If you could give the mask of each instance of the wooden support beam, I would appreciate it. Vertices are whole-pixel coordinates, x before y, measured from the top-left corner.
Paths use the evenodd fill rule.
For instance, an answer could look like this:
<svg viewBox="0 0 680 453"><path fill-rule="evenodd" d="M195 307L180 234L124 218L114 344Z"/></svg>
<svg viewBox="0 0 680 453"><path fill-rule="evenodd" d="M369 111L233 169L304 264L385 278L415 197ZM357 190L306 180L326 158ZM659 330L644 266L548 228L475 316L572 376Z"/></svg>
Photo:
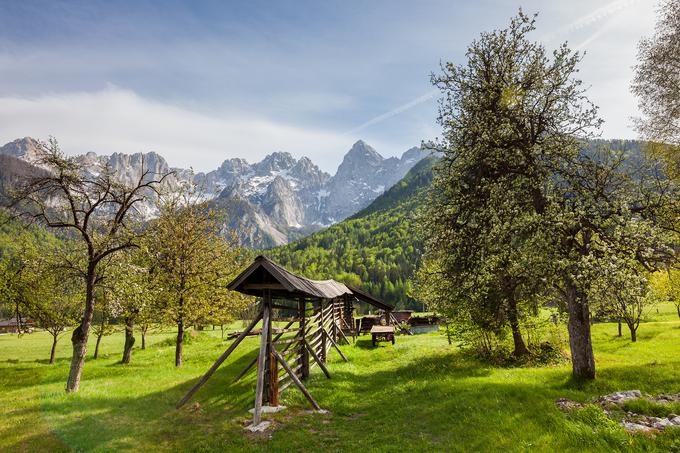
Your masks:
<svg viewBox="0 0 680 453"><path fill-rule="evenodd" d="M288 290L284 286L278 283L253 283L251 284L244 284L242 288L249 290Z"/></svg>
<svg viewBox="0 0 680 453"><path fill-rule="evenodd" d="M307 334L306 333L307 328L306 309L306 302L301 298L298 302L298 306L300 321L299 326L302 332L299 355L299 360L301 367L301 376L302 380L306 380L309 376L309 357L308 352L304 344L306 341Z"/></svg>
<svg viewBox="0 0 680 453"><path fill-rule="evenodd" d="M342 328L338 328L337 330L348 345L350 344L350 343L343 331Z"/></svg>
<svg viewBox="0 0 680 453"><path fill-rule="evenodd" d="M324 328L325 318L324 313L323 300L321 300L320 309L320 320L319 325L320 329L321 349L319 356L322 362L326 362L326 351L327 353L326 337L324 334Z"/></svg>
<svg viewBox="0 0 680 453"><path fill-rule="evenodd" d="M257 362L259 356L256 356L233 380L234 383L239 381ZM274 340L275 341L279 339L295 321L290 321L284 328L283 330L278 333Z"/></svg>
<svg viewBox="0 0 680 453"><path fill-rule="evenodd" d="M288 365L276 350L276 349L272 347L272 352L282 366L290 376L292 380L316 410L321 410L320 406L317 403L299 379Z"/></svg>
<svg viewBox="0 0 680 453"><path fill-rule="evenodd" d="M346 363L348 360L344 354L342 352L337 344L328 333L325 329L323 331L325 335L326 335L332 346L334 346L337 351Z"/></svg>
<svg viewBox="0 0 680 453"><path fill-rule="evenodd" d="M253 426L258 425L261 421L261 413L264 390L265 370L267 356L268 342L268 332L270 321L270 312L271 296L269 291L266 291L263 300L263 324L260 348L258 359L258 365L255 402L253 420Z"/></svg>
<svg viewBox="0 0 680 453"><path fill-rule="evenodd" d="M263 311L260 311L250 324L234 341L229 347L217 360L211 367L198 381L185 395L182 399L177 402L176 407L178 409L182 407L194 394L212 375L217 369L226 359L262 318L263 316Z"/></svg>
<svg viewBox="0 0 680 453"><path fill-rule="evenodd" d="M278 373L277 359L272 352L269 357L270 362L269 365L269 396L268 401L270 406L279 406L279 388L278 384L279 380ZM273 343L270 343L270 349L273 353L274 349Z"/></svg>
<svg viewBox="0 0 680 453"><path fill-rule="evenodd" d="M305 340L305 346L310 354L314 360L320 367L328 379L331 379L331 375L326 367L323 363L319 358L312 347Z"/></svg>

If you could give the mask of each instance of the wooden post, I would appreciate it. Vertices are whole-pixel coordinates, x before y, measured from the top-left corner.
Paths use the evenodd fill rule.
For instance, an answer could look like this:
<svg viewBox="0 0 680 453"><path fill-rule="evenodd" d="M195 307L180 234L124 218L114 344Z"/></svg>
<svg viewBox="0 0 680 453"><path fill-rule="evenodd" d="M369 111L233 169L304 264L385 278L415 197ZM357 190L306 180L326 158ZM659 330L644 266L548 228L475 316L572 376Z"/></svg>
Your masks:
<svg viewBox="0 0 680 453"><path fill-rule="evenodd" d="M327 348L326 337L323 333L325 330L323 326L325 321L324 317L324 313L323 300L320 300L320 310L321 316L320 314L321 337L321 348L319 356L320 360L325 363L326 362Z"/></svg>
<svg viewBox="0 0 680 453"><path fill-rule="evenodd" d="M345 362L348 362L348 360L342 352L337 344L325 329L322 330L324 336L328 337L330 344L334 347Z"/></svg>
<svg viewBox="0 0 680 453"><path fill-rule="evenodd" d="M333 340L337 342L338 337L337 332L336 308L336 306L335 299L330 302L331 308L331 323L332 321L331 329L331 333Z"/></svg>
<svg viewBox="0 0 680 453"><path fill-rule="evenodd" d="M212 375L217 369L226 359L254 327L263 316L263 311L260 311L250 324L229 347L217 360L212 366L199 380L176 405L177 410L178 409L183 406L193 395Z"/></svg>
<svg viewBox="0 0 680 453"><path fill-rule="evenodd" d="M311 346L305 340L305 345L312 357L315 361L320 367L328 379L332 378L328 370L325 365L319 358L316 354Z"/></svg>
<svg viewBox="0 0 680 453"><path fill-rule="evenodd" d="M274 347L272 347L272 351L276 358L289 375L295 384L309 401L316 410L320 410L321 409L314 399L293 371L285 361L282 356L278 353Z"/></svg>
<svg viewBox="0 0 680 453"><path fill-rule="evenodd" d="M269 322L269 326L267 330L267 350L268 348L267 356L268 360L266 372L267 372L267 401L269 406L278 406L278 367L276 358L273 354L272 329L272 317L270 312Z"/></svg>
<svg viewBox="0 0 680 453"><path fill-rule="evenodd" d="M264 390L265 371L268 348L268 332L270 324L271 298L270 290L265 290L263 300L263 314L262 316L263 322L260 349L258 359L258 365L254 413L252 425L258 425L261 421L261 413Z"/></svg>
<svg viewBox="0 0 680 453"><path fill-rule="evenodd" d="M278 367L277 360L273 352L270 352L269 357L269 390L268 401L270 406L278 406L279 404ZM273 351L273 346L270 342L270 351Z"/></svg>
<svg viewBox="0 0 680 453"><path fill-rule="evenodd" d="M238 382L257 362L259 355L252 359L252 361L234 378L233 382ZM291 321L284 327L283 332L278 333L276 337L272 341L274 342L278 340L293 323L295 321Z"/></svg>
<svg viewBox="0 0 680 453"><path fill-rule="evenodd" d="M298 301L298 309L300 322L299 325L301 333L299 357L300 373L301 379L304 380L308 379L309 375L309 354L306 346L306 336L305 332L306 328L306 304L304 298L300 298Z"/></svg>

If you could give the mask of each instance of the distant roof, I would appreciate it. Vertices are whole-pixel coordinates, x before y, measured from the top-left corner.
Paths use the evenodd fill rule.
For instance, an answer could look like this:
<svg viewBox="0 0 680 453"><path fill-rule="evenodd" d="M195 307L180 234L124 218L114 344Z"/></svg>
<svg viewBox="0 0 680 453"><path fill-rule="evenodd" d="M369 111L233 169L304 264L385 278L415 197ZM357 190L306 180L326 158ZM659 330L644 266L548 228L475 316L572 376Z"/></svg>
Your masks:
<svg viewBox="0 0 680 453"><path fill-rule="evenodd" d="M306 297L332 299L345 295L350 295L369 304L385 310L393 310L394 307L357 288L349 286L334 280L313 280L294 274L265 256L261 255L255 258L254 262L228 285L228 289L255 296L261 296L265 288L270 290L273 297Z"/></svg>

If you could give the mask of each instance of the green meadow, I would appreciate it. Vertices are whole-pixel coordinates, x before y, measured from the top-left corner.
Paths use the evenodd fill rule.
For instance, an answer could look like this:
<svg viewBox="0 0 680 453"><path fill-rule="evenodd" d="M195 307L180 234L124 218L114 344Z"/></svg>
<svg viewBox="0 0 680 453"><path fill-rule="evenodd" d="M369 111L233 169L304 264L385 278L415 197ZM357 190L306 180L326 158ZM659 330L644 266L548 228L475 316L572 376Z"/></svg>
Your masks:
<svg viewBox="0 0 680 453"><path fill-rule="evenodd" d="M650 394L680 392L680 323L672 305L663 305L651 312L639 330L638 343L631 343L626 336L616 337L616 324L595 324L593 329L598 375L594 382L573 382L569 363L549 367L499 368L478 361L448 343L441 333L398 337L395 347L385 342L373 349L368 336L360 337L356 344L341 346L350 361L344 364L332 350L329 357L330 381L315 367L307 387L328 414L312 413L306 401L293 386L281 395L287 410L267 417L274 427L263 435L244 432L253 402L255 384L253 373L234 385L232 378L255 356L258 338L248 338L184 408L176 411L174 404L230 343L221 339L219 330L201 332L186 345L184 368L174 369L172 331L150 334L146 351L135 348L132 365L119 365L123 342L122 332L103 338L101 358L87 360L80 392L73 394L63 392L71 350L67 333L59 343L57 364L48 366L50 336L40 332L22 336L0 335L0 450L9 452L72 451L374 451L680 451L680 427L658 434L628 434L593 405L567 414L557 409L554 401L562 396L582 403L612 391L637 389Z"/></svg>

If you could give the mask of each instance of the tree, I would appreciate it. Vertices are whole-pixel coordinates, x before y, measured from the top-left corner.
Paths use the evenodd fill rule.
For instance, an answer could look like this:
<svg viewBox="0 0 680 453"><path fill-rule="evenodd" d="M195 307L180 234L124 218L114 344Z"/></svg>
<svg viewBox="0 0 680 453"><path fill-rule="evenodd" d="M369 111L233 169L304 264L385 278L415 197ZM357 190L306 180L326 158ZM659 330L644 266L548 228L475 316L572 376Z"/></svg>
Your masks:
<svg viewBox="0 0 680 453"><path fill-rule="evenodd" d="M679 318L680 318L680 269L669 267L651 275L650 280L651 288L655 298L671 302L674 304Z"/></svg>
<svg viewBox="0 0 680 453"><path fill-rule="evenodd" d="M99 355L101 341L103 337L114 332L114 327L111 323L111 306L106 294L101 289L95 297L96 301L95 303L96 307L93 317L92 331L96 337L95 351L92 358L97 359Z"/></svg>
<svg viewBox="0 0 680 453"><path fill-rule="evenodd" d="M637 129L645 139L656 142L655 149L666 158L668 173L677 178L680 174L680 154L677 149L680 144L680 0L662 0L659 9L659 16L653 36L641 40L638 47L638 63L635 68L635 74L631 90L638 98L639 108L643 116L636 121Z"/></svg>
<svg viewBox="0 0 680 453"><path fill-rule="evenodd" d="M39 258L41 250L56 246L57 241L53 236L48 234L43 230L11 219L3 210L0 214L0 302L4 307L5 312L16 319L19 327L18 334L22 335L28 315L28 304L34 282L31 264Z"/></svg>
<svg viewBox="0 0 680 453"><path fill-rule="evenodd" d="M76 325L80 311L80 300L82 296L78 290L78 283L73 275L64 274L55 263L49 261L49 257L43 257L35 260L30 264L28 272L31 276L31 289L27 296L27 310L37 326L47 331L53 338L49 362L53 364L55 360L56 347L60 336L65 332L67 328Z"/></svg>
<svg viewBox="0 0 680 453"><path fill-rule="evenodd" d="M657 223L660 215L678 202L677 187L662 174L658 163L643 156L632 156L604 147L587 144L601 123L596 108L589 100L575 75L582 56L562 45L549 56L543 46L528 39L528 34L535 29L535 20L520 12L507 29L482 34L467 50L468 63L462 67L447 62L433 80L443 93L438 120L444 130L443 139L430 145L443 154L421 223L426 239L426 256L437 273L433 275L460 286L434 284L460 295L465 289L466 314L481 325L496 327L503 304L512 312L512 298L534 302L552 288L559 294L569 315L568 327L574 377L590 379L595 378L595 365L590 334L590 309L588 296L599 266L617 260L622 263L638 262L649 270L673 258L672 240Z"/></svg>
<svg viewBox="0 0 680 453"><path fill-rule="evenodd" d="M29 178L20 185L13 194L10 209L17 215L34 220L49 228L56 229L70 239L69 243L77 248L83 258L73 262L65 255L63 263L79 274L82 280L84 297L80 322L72 334L73 355L66 387L66 392L75 392L79 388L95 306L95 293L97 288L106 277L102 272L102 264L118 252L136 246L141 232L133 227L137 205L148 197L156 194L159 186L168 175L157 175L145 168L138 179L131 185L121 183L109 166L105 165L93 174L76 160L65 156L61 151L56 140L52 138L47 144L41 144L40 166L48 170L45 174Z"/></svg>
<svg viewBox="0 0 680 453"><path fill-rule="evenodd" d="M600 267L600 275L592 286L590 297L594 306L601 307L601 312L617 319L619 326L619 335L622 321L628 326L632 342L637 342L637 331L641 320L647 308L654 303L654 298L650 294L648 280L643 271L636 262L628 263L621 263L614 259Z"/></svg>
<svg viewBox="0 0 680 453"><path fill-rule="evenodd" d="M426 257L437 271L432 277L448 280L449 304L466 304L467 308L458 311L480 327L496 332L508 323L512 331L516 356L529 353L520 334L519 320L544 294L545 258L538 250L549 251L541 217L547 205L543 190L551 170L545 164L558 158L565 149L574 149L578 137L599 125L596 110L587 100L574 76L580 56L563 45L550 57L542 45L529 41L527 36L535 27L535 19L520 12L507 29L484 33L468 47L466 65L443 63L440 74L432 74L432 83L442 91L438 120L444 130L442 140L426 145L444 154L442 160L436 167L434 183L421 218L421 228L426 240ZM420 282L430 280L421 271Z"/></svg>
<svg viewBox="0 0 680 453"><path fill-rule="evenodd" d="M147 244L144 240L139 249L127 250L118 255L115 260L111 260L109 267L109 278L104 289L111 301L112 310L116 317L123 319L125 328L124 332L125 340L121 363L126 364L131 362L133 346L135 342L134 331L135 325L139 322L148 322L152 315L152 305L157 295L157 289L153 287L148 267L148 253L145 248Z"/></svg>
<svg viewBox="0 0 680 453"><path fill-rule="evenodd" d="M232 235L227 239L219 234L219 227L214 215L201 200L200 194L194 187L163 199L160 208L160 216L153 226L146 249L149 253L150 269L154 283L158 289L157 298L159 309L165 318L177 326L175 364L178 368L183 363L183 348L185 332L188 326L205 321L216 309L236 311L243 303L243 298L230 296L226 286L244 262L244 255L236 246L235 239Z"/></svg>

